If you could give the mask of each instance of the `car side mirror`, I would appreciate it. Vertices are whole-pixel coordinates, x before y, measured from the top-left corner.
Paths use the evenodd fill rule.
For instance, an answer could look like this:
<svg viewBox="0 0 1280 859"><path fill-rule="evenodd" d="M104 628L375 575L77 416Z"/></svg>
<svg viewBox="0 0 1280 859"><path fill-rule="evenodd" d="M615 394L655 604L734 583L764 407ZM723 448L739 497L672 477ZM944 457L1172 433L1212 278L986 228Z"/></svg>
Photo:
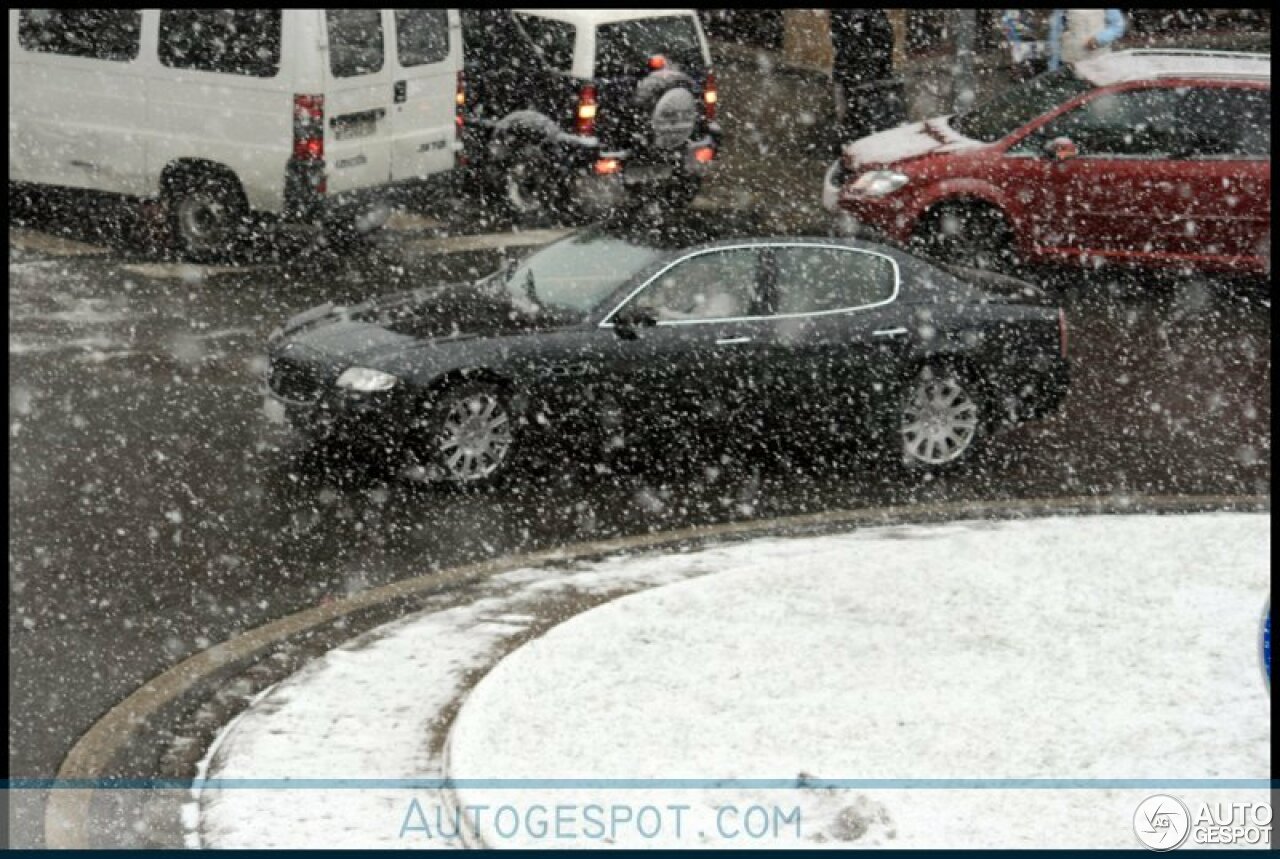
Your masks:
<svg viewBox="0 0 1280 859"><path fill-rule="evenodd" d="M1075 143L1070 139L1066 137L1057 137L1045 144L1045 151L1054 161L1063 161L1075 158L1079 155L1079 150Z"/></svg>
<svg viewBox="0 0 1280 859"><path fill-rule="evenodd" d="M616 333L625 339L633 339L636 335L636 329L642 327L651 327L657 325L658 319L656 311L652 308L632 303L619 310L611 319Z"/></svg>

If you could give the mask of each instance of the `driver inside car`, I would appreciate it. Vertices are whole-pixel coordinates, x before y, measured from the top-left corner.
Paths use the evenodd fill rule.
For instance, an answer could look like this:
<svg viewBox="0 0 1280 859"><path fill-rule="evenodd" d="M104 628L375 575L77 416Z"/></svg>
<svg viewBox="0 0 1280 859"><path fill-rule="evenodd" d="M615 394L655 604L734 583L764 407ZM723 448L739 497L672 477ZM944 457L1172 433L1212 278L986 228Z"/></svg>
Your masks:
<svg viewBox="0 0 1280 859"><path fill-rule="evenodd" d="M755 303L754 268L735 265L744 255L731 255L719 253L701 256L688 261L663 275L648 290L643 304L652 309L659 321L726 319L751 315Z"/></svg>

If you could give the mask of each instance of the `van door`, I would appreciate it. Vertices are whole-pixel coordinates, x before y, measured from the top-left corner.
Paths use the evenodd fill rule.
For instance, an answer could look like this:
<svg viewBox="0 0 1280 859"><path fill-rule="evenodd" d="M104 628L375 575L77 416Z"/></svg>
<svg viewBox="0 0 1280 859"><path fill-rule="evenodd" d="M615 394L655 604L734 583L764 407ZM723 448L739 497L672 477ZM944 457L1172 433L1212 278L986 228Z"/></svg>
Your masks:
<svg viewBox="0 0 1280 859"><path fill-rule="evenodd" d="M391 114L391 126L393 139L391 161L392 178L397 181L420 178L452 169L455 163L455 128L457 75L461 67L461 32L457 10L419 8L394 10L395 56Z"/></svg>
<svg viewBox="0 0 1280 859"><path fill-rule="evenodd" d="M390 29L389 10L369 9L330 9L325 12L328 56L325 97L325 157L327 164L328 193L335 194L358 189L381 186L391 178L391 121L392 66L387 45Z"/></svg>

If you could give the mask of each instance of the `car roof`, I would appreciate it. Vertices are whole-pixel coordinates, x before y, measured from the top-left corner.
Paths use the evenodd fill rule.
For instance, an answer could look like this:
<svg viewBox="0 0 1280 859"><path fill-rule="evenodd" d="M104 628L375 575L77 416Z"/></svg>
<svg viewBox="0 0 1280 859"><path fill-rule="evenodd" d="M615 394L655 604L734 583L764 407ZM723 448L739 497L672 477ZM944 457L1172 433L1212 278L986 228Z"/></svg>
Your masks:
<svg viewBox="0 0 1280 859"><path fill-rule="evenodd" d="M696 14L694 9L514 9L518 13L543 17L589 27L598 25L644 18L679 16L690 16Z"/></svg>
<svg viewBox="0 0 1280 859"><path fill-rule="evenodd" d="M1256 53L1179 49L1134 49L1120 52L1107 53L1078 62L1074 67L1078 75L1098 86L1103 86L1133 81L1172 78L1256 81L1270 83L1270 53Z"/></svg>

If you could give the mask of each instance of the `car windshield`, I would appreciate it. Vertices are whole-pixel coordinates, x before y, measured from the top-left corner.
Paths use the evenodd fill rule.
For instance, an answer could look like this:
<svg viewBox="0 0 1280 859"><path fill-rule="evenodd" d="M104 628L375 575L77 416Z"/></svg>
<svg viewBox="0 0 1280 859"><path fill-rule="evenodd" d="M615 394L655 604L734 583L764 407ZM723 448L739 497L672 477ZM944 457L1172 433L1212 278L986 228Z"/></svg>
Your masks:
<svg viewBox="0 0 1280 859"><path fill-rule="evenodd" d="M534 253L512 269L504 282L516 305L531 310L542 308L584 316L593 310L627 280L666 254L663 248L636 239L592 228L556 242Z"/></svg>
<svg viewBox="0 0 1280 859"><path fill-rule="evenodd" d="M970 138L989 143L1002 139L1033 120L1074 97L1093 89L1092 85L1076 76L1069 67L1064 66L1056 70L1040 75L1021 84L1005 90L998 95L951 119L950 124L956 131Z"/></svg>

